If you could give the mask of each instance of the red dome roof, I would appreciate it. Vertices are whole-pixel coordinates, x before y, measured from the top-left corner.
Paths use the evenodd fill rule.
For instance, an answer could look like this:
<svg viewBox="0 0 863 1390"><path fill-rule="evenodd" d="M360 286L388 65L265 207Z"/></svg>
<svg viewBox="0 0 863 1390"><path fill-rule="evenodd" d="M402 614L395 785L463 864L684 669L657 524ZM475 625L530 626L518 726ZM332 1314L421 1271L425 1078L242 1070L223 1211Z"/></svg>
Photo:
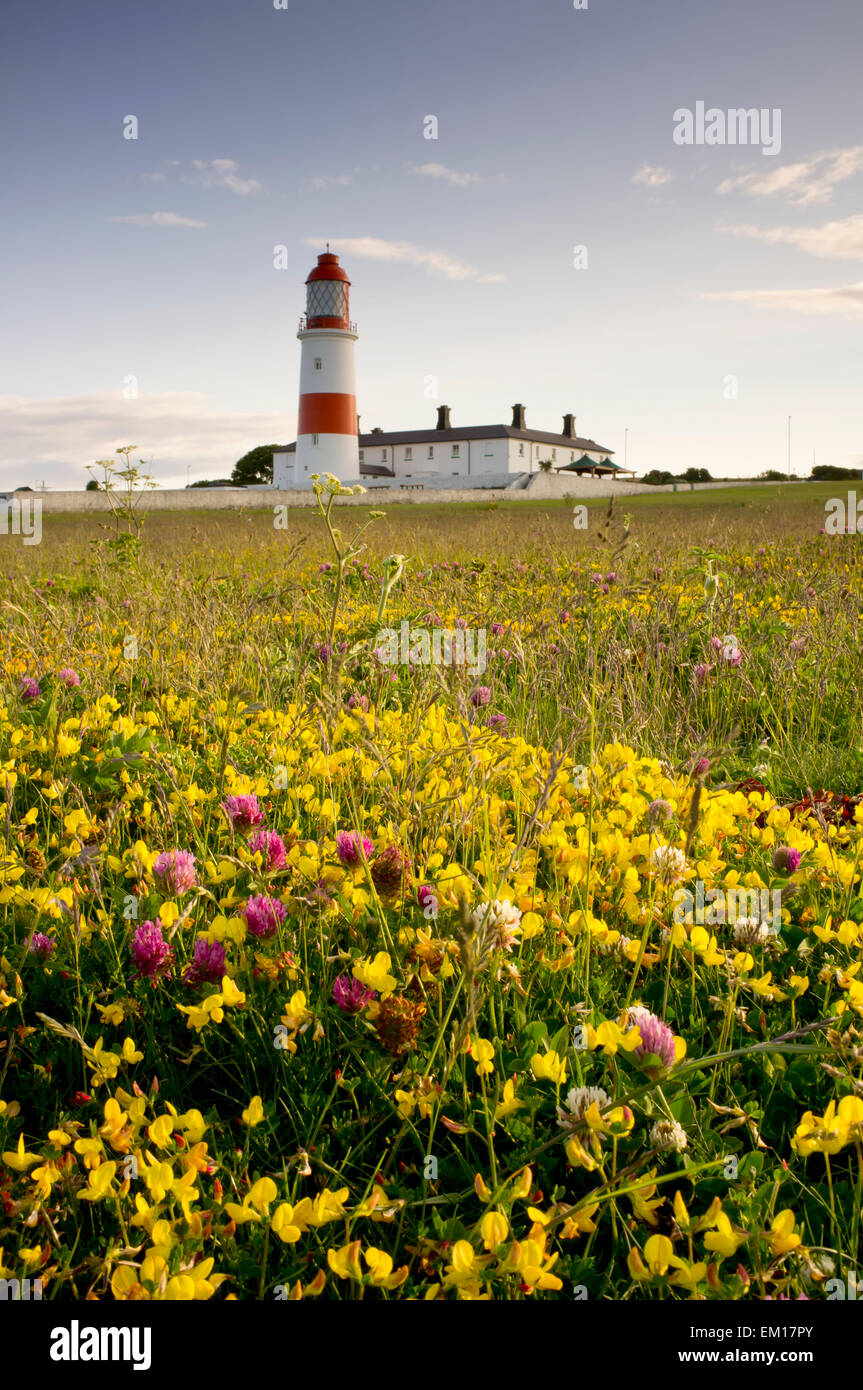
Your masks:
<svg viewBox="0 0 863 1390"><path fill-rule="evenodd" d="M326 252L318 256L318 264L311 272L307 279L306 284L319 280L332 281L341 281L350 284L349 277L340 265L338 256L332 253Z"/></svg>

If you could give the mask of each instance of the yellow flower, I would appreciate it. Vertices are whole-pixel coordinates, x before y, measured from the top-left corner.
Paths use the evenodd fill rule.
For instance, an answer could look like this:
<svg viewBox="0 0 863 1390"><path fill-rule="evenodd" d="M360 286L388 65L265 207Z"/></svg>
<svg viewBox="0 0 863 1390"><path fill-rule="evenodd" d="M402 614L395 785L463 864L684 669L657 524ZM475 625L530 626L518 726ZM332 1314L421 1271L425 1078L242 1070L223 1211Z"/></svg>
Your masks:
<svg viewBox="0 0 863 1390"><path fill-rule="evenodd" d="M125 1016L124 1009L119 1004L113 1003L103 1006L97 1005L103 1024L109 1024L113 1026L118 1026L123 1023Z"/></svg>
<svg viewBox="0 0 863 1390"><path fill-rule="evenodd" d="M123 1060L130 1064L134 1064L143 1059L143 1053L137 1050L131 1037L124 1038L122 1049Z"/></svg>
<svg viewBox="0 0 863 1390"><path fill-rule="evenodd" d="M246 1202L262 1214L267 1214L269 1206L277 1197L277 1187L273 1180L267 1176L256 1181L247 1194Z"/></svg>
<svg viewBox="0 0 863 1390"><path fill-rule="evenodd" d="M394 1272L392 1259L388 1253L374 1247L369 1247L364 1253L364 1257L370 1269L369 1279L372 1285L392 1290L401 1286L408 1277L408 1267L404 1266Z"/></svg>
<svg viewBox="0 0 863 1390"><path fill-rule="evenodd" d="M495 1251L500 1244L507 1239L509 1227L505 1216L498 1211L487 1211L480 1221L480 1233L485 1249L491 1252Z"/></svg>
<svg viewBox="0 0 863 1390"><path fill-rule="evenodd" d="M223 1003L229 1007L240 1007L245 1003L246 999L245 993L240 990L226 974L222 979L221 984L221 995Z"/></svg>
<svg viewBox="0 0 863 1390"><path fill-rule="evenodd" d="M391 959L388 953L381 951L376 954L372 962L364 958L357 961L353 968L353 976L361 983L385 996L395 988L396 980L390 973Z"/></svg>
<svg viewBox="0 0 863 1390"><path fill-rule="evenodd" d="M194 1027L195 1031L200 1031L211 1021L219 1023L223 1020L224 1016L222 1005L224 1001L221 993L215 993L206 997L200 1004L187 1006L176 1005L178 1011L188 1014L187 1027Z"/></svg>
<svg viewBox="0 0 863 1390"><path fill-rule="evenodd" d="M107 1161L100 1164L98 1168L91 1170L88 1176L88 1185L86 1189L77 1193L79 1200L96 1201L103 1200L111 1191L111 1186L117 1170L117 1164L113 1161Z"/></svg>
<svg viewBox="0 0 863 1390"><path fill-rule="evenodd" d="M329 1222L343 1218L346 1214L344 1204L349 1194L349 1189L345 1186L334 1193L325 1189L312 1200L305 1196L294 1208L294 1222L304 1228L308 1226L318 1227Z"/></svg>
<svg viewBox="0 0 863 1390"><path fill-rule="evenodd" d="M549 1080L557 1086L563 1086L566 1081L566 1060L559 1057L556 1051L550 1050L544 1054L536 1053L531 1057L531 1066L534 1076L537 1080Z"/></svg>
<svg viewBox="0 0 863 1390"><path fill-rule="evenodd" d="M148 1139L159 1148L166 1148L171 1141L174 1121L172 1114L166 1113L159 1117L147 1128Z"/></svg>
<svg viewBox="0 0 863 1390"><path fill-rule="evenodd" d="M294 1221L293 1207L286 1203L282 1203L276 1208L271 1221L271 1228L282 1242L292 1244L299 1241L303 1231Z"/></svg>
<svg viewBox="0 0 863 1390"><path fill-rule="evenodd" d="M513 1078L506 1081L503 1090L503 1098L496 1107L494 1119L499 1120L523 1107L524 1103L515 1099L516 1082Z"/></svg>
<svg viewBox="0 0 863 1390"><path fill-rule="evenodd" d="M765 1233L773 1255L777 1257L790 1251L801 1245L801 1237L793 1232L796 1222L792 1209L784 1209L775 1218L771 1224L771 1229L769 1233Z"/></svg>
<svg viewBox="0 0 863 1390"><path fill-rule="evenodd" d="M707 1267L703 1262L690 1266L674 1255L672 1242L667 1236L652 1235L645 1244L643 1253L646 1265L636 1245L630 1249L627 1261L631 1277L638 1281L646 1282L657 1278L662 1279L667 1278L670 1284L693 1288L706 1277Z"/></svg>
<svg viewBox="0 0 863 1390"><path fill-rule="evenodd" d="M477 1073L480 1077L492 1073L494 1069L493 1062L495 1051L494 1046L489 1040L477 1039L471 1044L470 1055L477 1064Z"/></svg>
<svg viewBox="0 0 863 1390"><path fill-rule="evenodd" d="M488 1257L480 1257L476 1255L469 1241L460 1238L453 1246L450 1253L450 1262L444 1277L444 1285L451 1286L475 1285L478 1274L488 1262Z"/></svg>
<svg viewBox="0 0 863 1390"><path fill-rule="evenodd" d="M719 1255L720 1260L734 1255L739 1247L748 1237L743 1233L736 1234L733 1230L730 1220L724 1212L719 1212L716 1221L716 1230L708 1232L704 1237L705 1247Z"/></svg>
<svg viewBox="0 0 863 1390"><path fill-rule="evenodd" d="M19 1172L26 1172L28 1168L40 1161L40 1155L25 1152L23 1132L19 1137L18 1147L16 1151L7 1151L2 1154L2 1160L5 1165Z"/></svg>
<svg viewBox="0 0 863 1390"><path fill-rule="evenodd" d="M264 1110L262 1101L260 1095L255 1095L251 1100L248 1107L242 1111L241 1116L243 1123L250 1128L259 1124L264 1119Z"/></svg>
<svg viewBox="0 0 863 1390"><path fill-rule="evenodd" d="M362 1277L362 1271L359 1261L361 1242L357 1240L343 1246L340 1250L328 1249L327 1258L330 1269L341 1279L361 1281Z"/></svg>

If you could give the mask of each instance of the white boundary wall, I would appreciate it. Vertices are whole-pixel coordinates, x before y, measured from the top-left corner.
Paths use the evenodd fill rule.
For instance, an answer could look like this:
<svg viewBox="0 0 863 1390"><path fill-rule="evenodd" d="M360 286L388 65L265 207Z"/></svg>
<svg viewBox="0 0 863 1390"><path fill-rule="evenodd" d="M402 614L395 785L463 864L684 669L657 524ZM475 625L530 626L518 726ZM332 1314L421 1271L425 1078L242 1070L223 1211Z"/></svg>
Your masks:
<svg viewBox="0 0 863 1390"><path fill-rule="evenodd" d="M339 499L338 505L378 506L396 503L429 504L487 501L586 500L616 496L672 493L672 485L652 486L636 482L583 477L560 477L541 474L534 476L527 488L499 487L461 489L380 487L371 479L364 480L365 495ZM146 493L140 505L141 514L158 511L241 510L270 510L279 504L294 507L315 507L316 499L312 492L257 487L166 490L157 489ZM102 492L58 491L20 493L31 500L41 499L45 516L57 513L107 513L110 509L109 500ZM694 485L693 491L706 491L744 485L755 487L778 487L779 483L737 479L726 482L714 482ZM680 483L676 490L681 494L690 492L690 484Z"/></svg>

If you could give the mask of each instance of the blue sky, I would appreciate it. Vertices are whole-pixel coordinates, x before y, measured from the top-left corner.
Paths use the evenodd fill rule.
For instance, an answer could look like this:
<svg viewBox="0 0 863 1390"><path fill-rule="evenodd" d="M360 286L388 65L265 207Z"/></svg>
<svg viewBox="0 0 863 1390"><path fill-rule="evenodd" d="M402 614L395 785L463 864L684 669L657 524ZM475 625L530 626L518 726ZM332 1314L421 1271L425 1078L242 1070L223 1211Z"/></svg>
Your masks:
<svg viewBox="0 0 863 1390"><path fill-rule="evenodd" d="M362 428L422 428L446 402L455 424L508 422L513 401L526 404L528 423L548 430L572 410L579 430L615 450L635 468L705 466L718 475L748 476L786 463L786 416L792 415L792 467L804 474L813 461L863 465L860 332L863 321L863 130L858 87L863 11L857 0L592 0L580 11L568 0L373 0L293 0L281 11L269 0L91 0L76 5L18 5L5 19L0 95L4 131L2 253L6 330L0 350L0 485L80 486L87 463L131 442L163 483L225 476L247 447L295 438L303 280L329 237L352 277ZM706 107L781 110L781 147L675 144L675 110ZM288 269L274 269L273 247L288 247ZM138 118L138 139L122 137L127 115ZM438 139L423 138L426 116L437 117ZM587 267L575 268L574 247L587 247Z"/></svg>

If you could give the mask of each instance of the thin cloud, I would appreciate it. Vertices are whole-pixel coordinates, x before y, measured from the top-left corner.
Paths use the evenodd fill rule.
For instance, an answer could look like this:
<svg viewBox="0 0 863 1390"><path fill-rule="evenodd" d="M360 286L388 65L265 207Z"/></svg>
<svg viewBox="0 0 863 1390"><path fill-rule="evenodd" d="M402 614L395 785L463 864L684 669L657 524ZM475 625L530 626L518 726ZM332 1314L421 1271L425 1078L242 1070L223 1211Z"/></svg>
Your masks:
<svg viewBox="0 0 863 1390"><path fill-rule="evenodd" d="M154 212L112 217L109 220L115 223L123 223L142 227L149 226L201 228L207 227L207 223L193 219L171 212Z"/></svg>
<svg viewBox="0 0 863 1390"><path fill-rule="evenodd" d="M141 182L148 184L169 182L169 178L174 181L206 189L223 189L237 196L247 196L261 191L263 186L258 180L240 177L239 164L235 159L221 159L208 160L194 159L185 171L179 160L166 161L169 173L162 170L144 172L139 177Z"/></svg>
<svg viewBox="0 0 863 1390"><path fill-rule="evenodd" d="M716 190L723 194L739 191L755 197L778 197L791 204L801 206L830 201L836 185L863 171L863 145L818 154L807 160L766 170L760 169L723 181Z"/></svg>
<svg viewBox="0 0 863 1390"><path fill-rule="evenodd" d="M209 161L196 159L191 162L196 174L183 176L183 181L196 183L205 188L217 188L224 189L238 196L245 196L262 191L262 185L258 180L241 178L238 173L239 165L236 160L219 158Z"/></svg>
<svg viewBox="0 0 863 1390"><path fill-rule="evenodd" d="M85 465L114 454L115 449L134 441L140 441L133 457L143 459L153 477L182 476L186 467L211 479L229 476L235 462L256 443L293 439L288 415L218 411L207 396L198 392L145 393L130 401L119 391L71 397L30 399L19 397L0 397L0 431L4 439L4 463L0 473L0 485L19 485L44 476L51 488L83 488L89 479Z"/></svg>
<svg viewBox="0 0 863 1390"><path fill-rule="evenodd" d="M824 222L823 227L755 227L747 221L737 227L720 227L720 231L756 242L764 242L768 246L795 246L801 252L806 252L823 260L863 260L863 213L857 213L856 217L843 217L834 222Z"/></svg>
<svg viewBox="0 0 863 1390"><path fill-rule="evenodd" d="M317 190L324 190L334 186L347 186L351 184L357 171L353 173L341 174L337 176L319 175L313 176L311 183L313 188Z"/></svg>
<svg viewBox="0 0 863 1390"><path fill-rule="evenodd" d="M808 315L839 315L850 318L863 317L863 282L830 289L824 288L777 290L752 290L703 293L700 298L748 304L758 308L774 309Z"/></svg>
<svg viewBox="0 0 863 1390"><path fill-rule="evenodd" d="M820 258L863 259L863 213L850 217L829 222L821 226L760 228L750 224L735 225L719 228L737 237L759 241L771 245L789 245Z"/></svg>
<svg viewBox="0 0 863 1390"><path fill-rule="evenodd" d="M663 167L645 164L632 176L632 182L653 188L663 186L672 180L672 173Z"/></svg>
<svg viewBox="0 0 863 1390"><path fill-rule="evenodd" d="M339 253L365 259L405 263L426 269L430 273L453 281L473 281L479 283L494 283L504 281L503 275L482 273L476 266L462 261L446 252L425 248L409 242L399 242L369 237L359 238L330 238L339 247ZM318 248L326 238L305 238L305 244Z"/></svg>
<svg viewBox="0 0 863 1390"><path fill-rule="evenodd" d="M439 163L427 163L425 164L412 166L412 172L417 175L445 181L453 186L463 187L483 181L479 173L457 171Z"/></svg>

